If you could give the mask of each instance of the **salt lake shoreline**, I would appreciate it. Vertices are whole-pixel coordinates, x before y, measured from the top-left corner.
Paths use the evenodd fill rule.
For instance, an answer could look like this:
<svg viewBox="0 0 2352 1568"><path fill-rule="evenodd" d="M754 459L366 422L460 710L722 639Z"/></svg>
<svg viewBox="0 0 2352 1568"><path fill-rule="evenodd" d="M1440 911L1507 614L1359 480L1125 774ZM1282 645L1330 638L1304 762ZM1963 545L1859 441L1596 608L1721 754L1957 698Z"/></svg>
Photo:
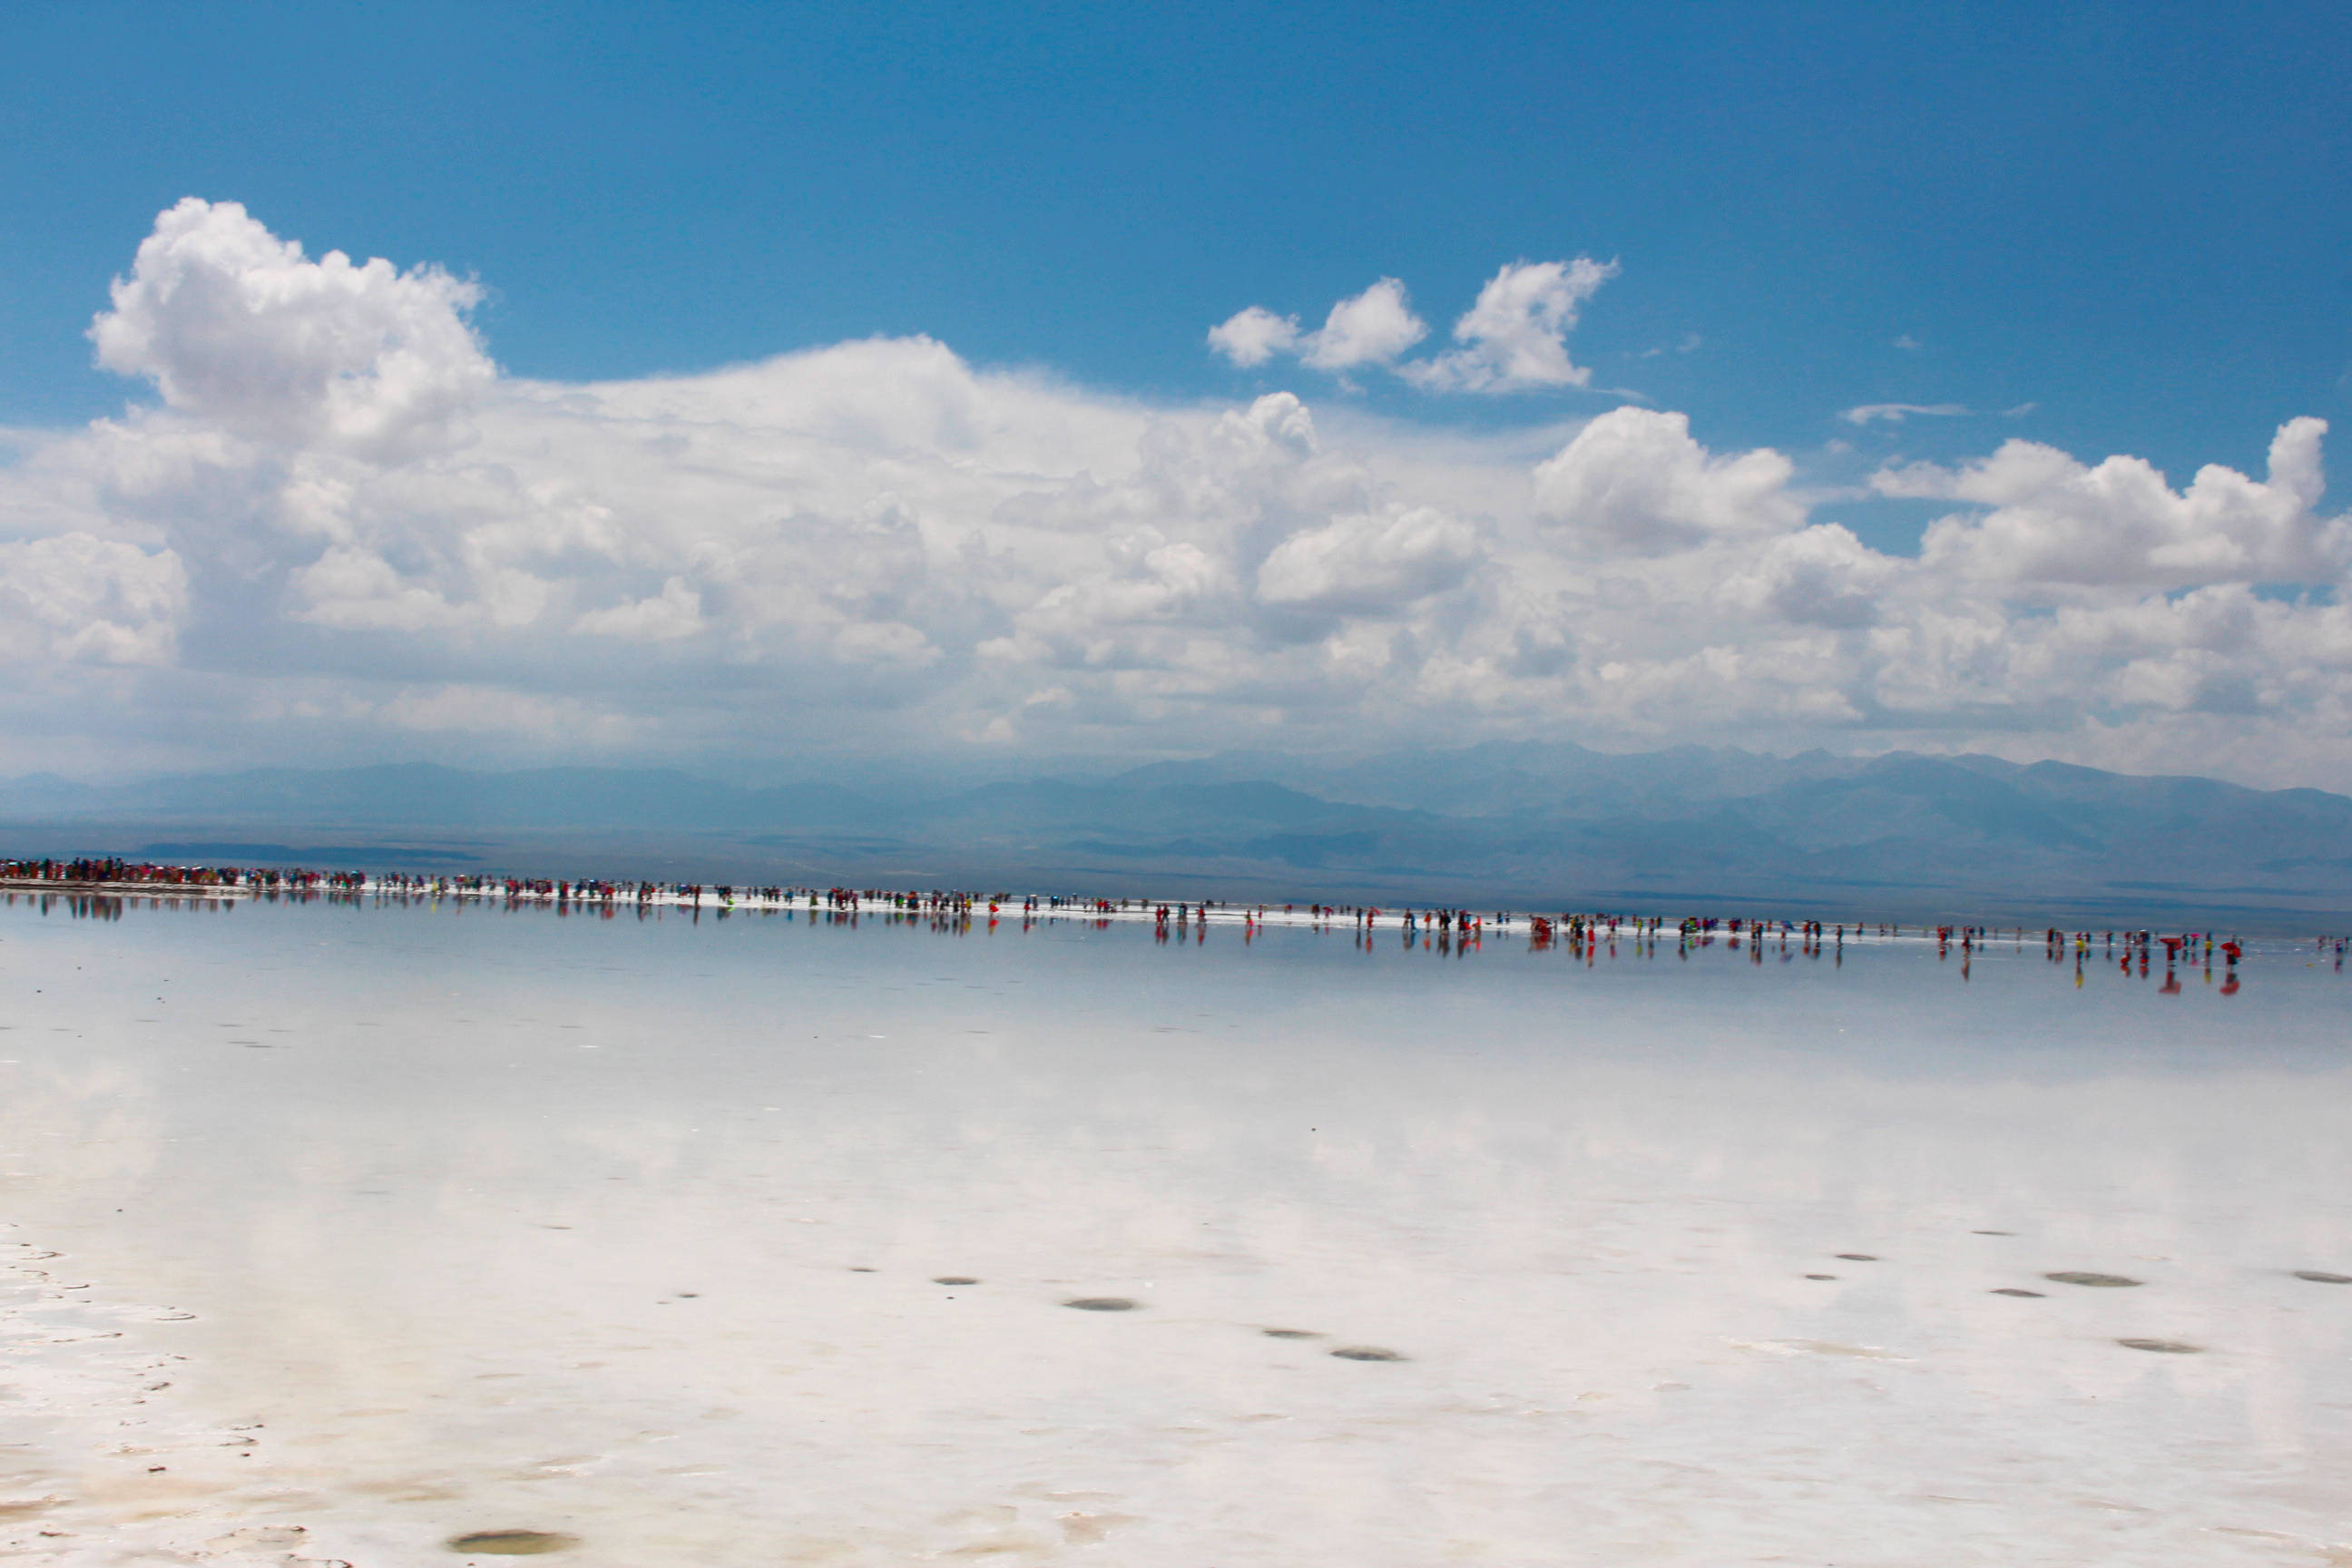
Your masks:
<svg viewBox="0 0 2352 1568"><path fill-rule="evenodd" d="M161 900L330 900L457 902L592 909L608 914L672 909L719 914L804 912L937 921L1003 920L1139 923L1193 927L1328 929L1343 921L1364 934L1380 929L1477 942L1489 932L1526 936L1539 943L1661 940L1668 932L1693 943L1761 934L1833 943L1908 942L1982 948L2002 939L2021 947L2027 927L1684 915L1678 918L1614 911L1475 910L1463 908L1242 902L1208 899L1105 898L946 889L858 889L455 876L425 877L304 869L137 866L133 877L0 874L0 894ZM2179 937L2150 930L2068 930L2052 924L2043 933L2045 950L2053 956L2113 956L2117 938L2133 952L2177 942L2187 959L2200 946L2208 962L2217 946L2242 952L2236 936L2184 927ZM13 871L29 866L121 865L118 862L0 862ZM2322 951L2337 937L2321 932L2315 939Z"/></svg>

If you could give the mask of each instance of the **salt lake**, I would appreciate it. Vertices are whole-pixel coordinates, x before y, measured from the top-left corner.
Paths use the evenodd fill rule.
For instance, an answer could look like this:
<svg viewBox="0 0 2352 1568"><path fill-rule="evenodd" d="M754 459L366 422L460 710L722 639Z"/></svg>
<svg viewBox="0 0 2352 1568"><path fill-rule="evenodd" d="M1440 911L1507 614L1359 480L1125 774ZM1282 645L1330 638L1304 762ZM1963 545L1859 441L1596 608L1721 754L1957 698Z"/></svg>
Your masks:
<svg viewBox="0 0 2352 1568"><path fill-rule="evenodd" d="M1823 952L1606 942L1587 957L1494 931L1467 952L1335 926L1157 940L1150 925L573 912L461 902L316 901L0 907L0 1556L45 1563L455 1563L534 1550L581 1567L962 1561L1137 1565L2352 1564L2352 990L2309 942L2253 942L2236 987L2199 963L2175 978L2046 961L2039 934L1972 952L1871 939Z"/></svg>

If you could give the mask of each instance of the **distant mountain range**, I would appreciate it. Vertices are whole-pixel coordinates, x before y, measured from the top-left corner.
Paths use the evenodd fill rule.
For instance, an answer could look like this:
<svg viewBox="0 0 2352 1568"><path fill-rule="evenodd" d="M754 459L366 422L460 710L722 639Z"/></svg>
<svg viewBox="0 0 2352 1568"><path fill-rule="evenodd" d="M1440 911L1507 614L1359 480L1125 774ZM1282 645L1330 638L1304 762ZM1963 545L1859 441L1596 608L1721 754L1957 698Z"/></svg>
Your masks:
<svg viewBox="0 0 2352 1568"><path fill-rule="evenodd" d="M1666 910L1696 905L1864 918L2152 921L2194 912L2223 923L2301 929L2352 912L2352 798L2316 790L2261 791L2198 777L2138 777L2053 763L2021 765L1982 756L1776 757L1699 746L1620 755L1557 743L1489 743L1462 750L1393 752L1340 763L1252 752L1150 765L1107 777L1046 777L965 787L803 782L745 788L677 771L568 768L487 773L428 764L173 775L102 787L41 774L0 783L0 854L123 852L174 858L760 880L890 882L1258 899L1356 899Z"/></svg>

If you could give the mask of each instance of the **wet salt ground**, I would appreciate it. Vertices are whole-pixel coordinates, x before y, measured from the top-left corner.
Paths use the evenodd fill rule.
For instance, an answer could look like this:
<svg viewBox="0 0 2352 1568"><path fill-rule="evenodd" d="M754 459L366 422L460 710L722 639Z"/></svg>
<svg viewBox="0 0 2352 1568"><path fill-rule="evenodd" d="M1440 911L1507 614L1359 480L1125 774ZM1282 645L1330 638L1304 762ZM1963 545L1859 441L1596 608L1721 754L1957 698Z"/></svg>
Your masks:
<svg viewBox="0 0 2352 1568"><path fill-rule="evenodd" d="M2352 1563L2352 1203L2342 981L2288 952L2259 953L2238 996L2091 978L1993 948L1966 982L1919 947L1757 968L1724 952L1580 965L1498 942L1451 962L1293 931L1162 949L1136 929L929 930L259 906L85 923L16 912L0 934L0 1551L29 1561L459 1562L530 1549L574 1564L880 1563L977 1554L1046 1563Z"/></svg>

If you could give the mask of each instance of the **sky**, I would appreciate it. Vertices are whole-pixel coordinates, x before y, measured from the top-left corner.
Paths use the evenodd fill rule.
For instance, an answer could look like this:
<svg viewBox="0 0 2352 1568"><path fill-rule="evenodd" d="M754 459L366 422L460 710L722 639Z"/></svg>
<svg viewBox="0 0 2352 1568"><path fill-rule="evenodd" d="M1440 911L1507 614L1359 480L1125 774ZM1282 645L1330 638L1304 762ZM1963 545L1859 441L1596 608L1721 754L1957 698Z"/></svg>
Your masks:
<svg viewBox="0 0 2352 1568"><path fill-rule="evenodd" d="M657 763L759 776L853 765L1109 766L1239 747L1330 753L1501 739L1993 753L2329 787L2352 775L2352 524L2324 475L2352 385L2352 114L2340 84L2352 14L2320 5L1978 5L1053 7L10 5L0 114L0 769L100 775L273 760Z"/></svg>

